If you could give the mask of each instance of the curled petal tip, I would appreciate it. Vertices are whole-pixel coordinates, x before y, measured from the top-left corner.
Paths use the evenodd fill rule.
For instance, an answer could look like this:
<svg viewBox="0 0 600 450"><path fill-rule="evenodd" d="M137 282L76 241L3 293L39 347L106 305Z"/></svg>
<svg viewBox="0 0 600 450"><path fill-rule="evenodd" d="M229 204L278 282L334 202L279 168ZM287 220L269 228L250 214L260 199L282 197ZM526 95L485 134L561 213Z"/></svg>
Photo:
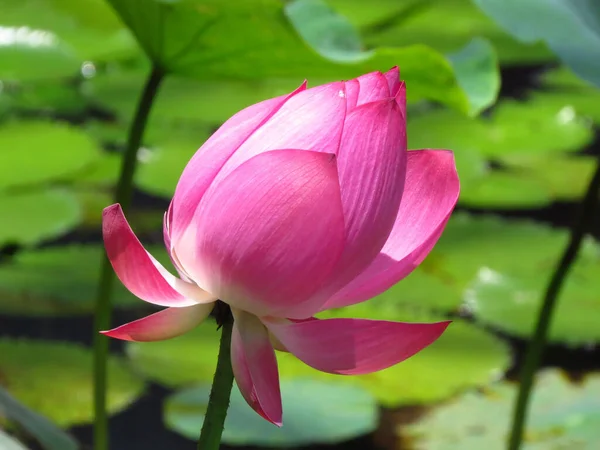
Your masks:
<svg viewBox="0 0 600 450"><path fill-rule="evenodd" d="M119 204L114 204L103 211L102 230L106 253L118 277L128 290L144 301L162 306L175 306L184 307L214 301L211 295L192 284L181 280L171 274L146 251L130 227Z"/></svg>
<svg viewBox="0 0 600 450"><path fill-rule="evenodd" d="M199 304L194 306L185 308L167 308L151 315L123 325L108 331L102 331L101 333L110 337L128 341L144 342L164 340L173 338L181 335L192 329L201 323L210 313L213 308L213 304Z"/></svg>
<svg viewBox="0 0 600 450"><path fill-rule="evenodd" d="M436 340L441 336L453 321L452 320L448 320L446 321L442 321L435 323L428 324L431 326L437 328L437 332L438 332L437 336L435 336L435 332L431 335L433 336L432 343Z"/></svg>
<svg viewBox="0 0 600 450"><path fill-rule="evenodd" d="M117 213L122 212L122 207L120 203L115 203L113 204L108 206L104 208L102 214L103 218L108 215L112 213Z"/></svg>
<svg viewBox="0 0 600 450"><path fill-rule="evenodd" d="M117 327L115 329L103 331L99 331L99 333L108 337L126 341L135 341L128 334L119 332Z"/></svg>
<svg viewBox="0 0 600 450"><path fill-rule="evenodd" d="M388 84L390 96L395 96L397 93L401 84L399 70L398 66L394 66L384 74Z"/></svg>

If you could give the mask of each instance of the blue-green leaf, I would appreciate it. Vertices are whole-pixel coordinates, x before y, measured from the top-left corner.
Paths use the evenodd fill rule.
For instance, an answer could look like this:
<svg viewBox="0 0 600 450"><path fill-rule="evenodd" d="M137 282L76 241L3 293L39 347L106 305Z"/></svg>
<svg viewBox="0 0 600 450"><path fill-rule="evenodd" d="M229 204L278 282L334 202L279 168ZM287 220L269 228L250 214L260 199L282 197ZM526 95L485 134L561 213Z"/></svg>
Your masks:
<svg viewBox="0 0 600 450"><path fill-rule="evenodd" d="M78 446L77 442L68 434L60 429L46 418L27 408L0 386L0 411L7 417L20 425L34 437L38 440L45 450L77 450ZM4 450L10 450L10 447L6 447L0 438L0 448Z"/></svg>
<svg viewBox="0 0 600 450"><path fill-rule="evenodd" d="M232 445L258 445L262 447L286 448L318 443L334 443L350 439L374 431L378 421L378 409L375 400L365 391L358 387L314 380L283 380L281 384L282 399L284 407L284 425L280 428L268 422L249 407L236 386L232 392L231 401L223 434L223 442ZM209 395L210 386L205 385L179 391L168 399L165 409L165 418L168 427L191 439L196 439L203 420Z"/></svg>
<svg viewBox="0 0 600 450"><path fill-rule="evenodd" d="M569 66L581 77L595 84L600 87L600 3L596 0L476 0L477 4L488 14L519 39L525 42L543 41Z"/></svg>
<svg viewBox="0 0 600 450"><path fill-rule="evenodd" d="M455 71L459 84L466 93L469 99L471 115L475 115L495 102L500 88L500 77L496 53L490 42L481 38L475 38L464 47L458 51L447 56L448 57Z"/></svg>

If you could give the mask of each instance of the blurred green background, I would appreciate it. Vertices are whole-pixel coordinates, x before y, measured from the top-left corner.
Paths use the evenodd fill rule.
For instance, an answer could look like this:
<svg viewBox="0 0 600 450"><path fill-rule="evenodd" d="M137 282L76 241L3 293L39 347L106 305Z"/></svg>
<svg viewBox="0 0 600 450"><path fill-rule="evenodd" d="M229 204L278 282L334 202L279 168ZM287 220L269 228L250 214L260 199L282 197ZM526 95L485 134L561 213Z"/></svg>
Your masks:
<svg viewBox="0 0 600 450"><path fill-rule="evenodd" d="M224 437L226 445L258 448L466 450L502 450L516 387L514 380L548 280L568 239L568 230L592 173L599 150L600 86L600 7L591 0L557 2L481 0L230 0L2 0L0 7L0 303L0 449L70 450L74 443L51 426L66 428L87 448L91 448L92 394L91 360L92 314L103 250L99 231L101 210L111 202L131 117L152 62L169 72L153 108L139 154L130 222L149 250L168 266L162 242L162 216L184 165L205 140L226 118L249 104L290 91L307 78L310 86L398 65L408 90L408 136L410 148L449 148L455 151L461 184L459 205L438 245L421 266L405 280L372 301L321 315L414 321L453 318L454 323L438 342L405 363L376 374L354 377L332 376L314 371L287 354L279 354L285 416L283 429L272 427L252 412L235 389ZM210 321L186 336L165 342L124 345L113 340L109 374L112 450L194 449L216 360L218 334ZM600 292L600 246L589 237L560 298L534 400L524 449L600 449ZM115 325L141 316L151 310L119 285L114 289Z"/></svg>

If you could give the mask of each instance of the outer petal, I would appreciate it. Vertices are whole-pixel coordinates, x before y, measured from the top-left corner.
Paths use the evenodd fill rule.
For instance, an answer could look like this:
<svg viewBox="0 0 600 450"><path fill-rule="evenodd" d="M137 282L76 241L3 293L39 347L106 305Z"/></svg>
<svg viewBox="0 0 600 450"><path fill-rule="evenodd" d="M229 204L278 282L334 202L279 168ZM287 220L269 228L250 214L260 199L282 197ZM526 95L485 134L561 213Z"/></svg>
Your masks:
<svg viewBox="0 0 600 450"><path fill-rule="evenodd" d="M399 86L395 96L396 101L398 104L405 120L406 120L407 116L406 107L406 86L404 82L405 81L402 81Z"/></svg>
<svg viewBox="0 0 600 450"><path fill-rule="evenodd" d="M102 331L101 333L110 337L128 341L134 341L141 342L165 340L179 336L189 331L198 325L209 315L213 308L213 303L209 304L203 304L182 308L168 308L141 319L126 324L108 331Z"/></svg>
<svg viewBox="0 0 600 450"><path fill-rule="evenodd" d="M282 426L282 406L278 373L277 362L266 328L257 317L245 312L233 309L234 317L234 328L232 336L232 365L235 378L241 393L251 407L264 418L278 426Z"/></svg>
<svg viewBox="0 0 600 450"><path fill-rule="evenodd" d="M322 153L299 150L280 150L260 154L240 166L227 178L210 189L201 203L193 222L197 224L181 242L197 242L195 247L183 245L177 249L180 260L193 279L229 304L260 316L269 315L292 317L308 317L322 306L323 300L316 303L311 297L328 276L339 258L345 241L344 226L335 156Z"/></svg>
<svg viewBox="0 0 600 450"><path fill-rule="evenodd" d="M332 297L322 309L329 309L361 302L380 294L405 277L420 264L438 240L458 199L459 193L459 182L452 152L441 150L408 151L408 163L405 189L398 216L391 233L381 252L366 270Z"/></svg>
<svg viewBox="0 0 600 450"><path fill-rule="evenodd" d="M352 111L347 118L338 163L346 229L347 240L344 252L332 280L328 297L363 271L379 253L393 227L398 211L403 192L406 166L406 139L405 122L394 99L365 104Z"/></svg>
<svg viewBox="0 0 600 450"><path fill-rule="evenodd" d="M400 86L399 70L398 66L395 66L384 74L388 84L389 90L391 96L396 96L398 89Z"/></svg>
<svg viewBox="0 0 600 450"><path fill-rule="evenodd" d="M120 204L115 204L103 209L103 236L107 255L117 275L121 281L134 295L147 302L162 306L181 307L194 305L201 303L213 302L215 298L209 293L192 284L179 279L171 274L145 250L131 229L124 216Z"/></svg>
<svg viewBox="0 0 600 450"><path fill-rule="evenodd" d="M449 325L450 321L428 324L395 322L360 319L337 319L331 319L284 323L280 322L265 322L269 329L288 351L310 366L324 372L348 375L355 375L376 372L398 363L412 356L435 341Z"/></svg>
<svg viewBox="0 0 600 450"><path fill-rule="evenodd" d="M360 88L360 84L357 79L353 79L345 82L345 87L347 103L347 111L354 109L357 105Z"/></svg>
<svg viewBox="0 0 600 450"><path fill-rule="evenodd" d="M288 95L271 99L252 105L237 113L224 123L204 144L196 153L187 165L183 172L177 185L172 204L173 214L171 232L171 237L175 243L181 236L191 221L200 200L219 171L241 144L258 128L262 125L291 98L306 88L305 82L298 89Z"/></svg>
<svg viewBox="0 0 600 450"><path fill-rule="evenodd" d="M306 90L290 98L265 124L260 127L244 142L230 159L216 178L215 183L223 179L234 169L257 154L276 149L301 149L336 154L338 150L346 112L346 103L344 82L335 82Z"/></svg>
<svg viewBox="0 0 600 450"><path fill-rule="evenodd" d="M360 85L359 93L357 102L357 106L376 101L387 99L391 97L387 79L381 72L372 72L361 76L356 79Z"/></svg>
<svg viewBox="0 0 600 450"><path fill-rule="evenodd" d="M168 252L170 252L172 248L171 241L170 232L172 217L172 201L168 208L163 217L163 238L165 246Z"/></svg>
<svg viewBox="0 0 600 450"><path fill-rule="evenodd" d="M170 231L172 218L172 202L171 202L168 209L165 213L163 219L163 236L164 242L170 257L172 263L176 269L181 279L187 282L193 282L189 276L185 272L180 263L178 259L171 243Z"/></svg>

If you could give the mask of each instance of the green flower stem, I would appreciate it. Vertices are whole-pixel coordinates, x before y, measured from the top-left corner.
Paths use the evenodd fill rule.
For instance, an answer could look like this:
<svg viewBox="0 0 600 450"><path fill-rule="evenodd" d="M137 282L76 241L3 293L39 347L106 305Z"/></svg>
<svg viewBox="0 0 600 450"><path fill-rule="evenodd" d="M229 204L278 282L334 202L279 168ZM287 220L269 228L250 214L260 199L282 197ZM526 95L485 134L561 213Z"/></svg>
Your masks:
<svg viewBox="0 0 600 450"><path fill-rule="evenodd" d="M570 241L551 279L546 291L541 309L539 313L534 334L528 347L520 377L520 387L513 414L513 419L508 450L519 450L522 442L526 419L529 399L533 385L535 373L540 363L548 331L552 321L552 317L559 294L570 269L577 256L584 237L591 227L600 195L600 153L598 159L598 166L581 204L580 215L571 232Z"/></svg>
<svg viewBox="0 0 600 450"><path fill-rule="evenodd" d="M97 332L110 328L111 302L111 294L115 276L109 260L105 257L102 265L95 309L94 338L93 348L94 354L94 450L108 450L108 419L106 407L107 373L108 338ZM120 174L113 201L121 204L124 210L128 208L131 198L133 179L137 161L137 155L150 111L160 85L165 75L163 71L155 67L150 73L140 98L134 118L129 131L127 144L122 160Z"/></svg>
<svg viewBox="0 0 600 450"><path fill-rule="evenodd" d="M229 404L234 377L231 362L231 340L233 325L232 317L230 317L222 323L222 331L218 359L209 401L197 447L198 450L218 450L220 445L223 430Z"/></svg>

